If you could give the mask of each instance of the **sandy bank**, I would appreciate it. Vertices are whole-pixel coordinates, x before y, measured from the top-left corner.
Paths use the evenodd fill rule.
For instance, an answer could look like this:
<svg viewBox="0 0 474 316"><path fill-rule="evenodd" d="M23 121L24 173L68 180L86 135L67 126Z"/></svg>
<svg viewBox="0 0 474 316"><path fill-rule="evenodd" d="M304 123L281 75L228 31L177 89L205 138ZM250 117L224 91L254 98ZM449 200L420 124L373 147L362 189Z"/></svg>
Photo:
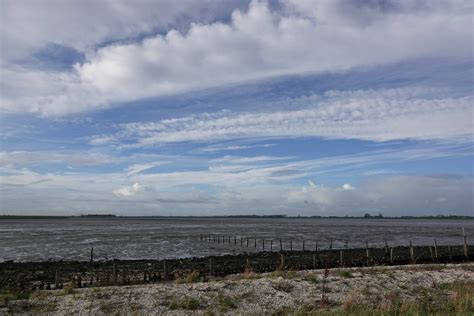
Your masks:
<svg viewBox="0 0 474 316"><path fill-rule="evenodd" d="M154 314L186 315L191 314L278 314L307 313L324 314L329 313L356 314L371 311L375 313L397 310L404 311L425 310L442 313L473 313L474 287L474 263L465 264L442 264L340 269L274 272L258 274L251 272L200 282L196 276L190 275L185 278L170 282L143 285L98 287L79 289L68 287L62 290L52 291L36 291L27 299L19 300L12 296L3 298L4 304L0 313L59 314Z"/></svg>

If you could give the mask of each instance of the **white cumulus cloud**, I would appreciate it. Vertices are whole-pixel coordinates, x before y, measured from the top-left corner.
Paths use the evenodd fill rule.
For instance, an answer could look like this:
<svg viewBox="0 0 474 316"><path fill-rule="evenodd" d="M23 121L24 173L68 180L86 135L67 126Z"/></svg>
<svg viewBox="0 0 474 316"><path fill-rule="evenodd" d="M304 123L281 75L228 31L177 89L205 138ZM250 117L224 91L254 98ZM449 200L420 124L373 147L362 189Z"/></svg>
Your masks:
<svg viewBox="0 0 474 316"><path fill-rule="evenodd" d="M134 184L130 186L126 186L113 191L114 194L118 196L127 197L132 196L139 192L140 188L140 187L138 183L134 183Z"/></svg>
<svg viewBox="0 0 474 316"><path fill-rule="evenodd" d="M78 63L71 72L61 73L27 69L9 66L4 68L2 76L3 93L1 105L4 111L27 111L50 115L61 115L106 107L122 102L192 90L250 81L285 75L346 70L356 66L380 64L414 58L438 56L458 56L469 57L472 53L472 4L465 1L454 1L447 5L442 1L408 1L411 5L395 5L382 10L376 5L348 5L346 1L301 2L284 3L287 9L282 11L274 10L264 1L252 1L247 10L234 10L230 22L193 23L184 31L169 29L165 35L160 34L135 41L120 42L102 46L95 50L89 50L83 63ZM124 21L104 15L105 23L111 19L113 23L103 26L108 30L118 26L126 32L129 18L132 34L149 29L150 19L141 17L152 17L154 10L136 12L135 6L118 2L111 16L126 16ZM91 29L79 34L98 34L99 38L107 38L108 31L96 32L94 28L101 29L102 24L93 19ZM61 31L52 18L50 34ZM25 20L26 28L36 34L32 28L33 21ZM29 87L27 93L23 95L24 87ZM9 24L8 30L16 29ZM88 46L83 42L79 47ZM80 24L88 25L87 21Z"/></svg>

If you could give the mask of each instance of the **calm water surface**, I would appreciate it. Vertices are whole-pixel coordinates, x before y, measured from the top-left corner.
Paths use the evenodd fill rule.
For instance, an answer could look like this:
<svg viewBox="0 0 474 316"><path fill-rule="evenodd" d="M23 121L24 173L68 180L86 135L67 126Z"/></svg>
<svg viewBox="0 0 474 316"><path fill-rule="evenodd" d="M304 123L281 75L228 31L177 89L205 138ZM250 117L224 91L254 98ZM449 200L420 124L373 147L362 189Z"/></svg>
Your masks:
<svg viewBox="0 0 474 316"><path fill-rule="evenodd" d="M258 219L240 218L224 219L214 218L146 219L124 219L118 218L108 219L74 218L72 219L0 219L0 260L35 261L68 259L73 260L89 260L90 247L94 247L95 259L152 259L175 258L262 251L262 241L258 240L256 251L252 240L250 248L240 248L240 240L235 247L232 240L231 245L226 245L204 242L199 239L200 234L235 235L238 239L242 237L255 237L266 239L265 246L269 251L270 239L282 239L284 248L289 249L289 240L293 239L293 249L301 249L303 238L307 249L314 249L317 240L320 248L326 248L332 238L334 248L353 247L365 247L365 241L374 246L384 246L384 239L391 245L407 245L411 239L415 245L432 244L435 237L439 244L454 244L458 245L462 243L462 228L464 226L469 245L474 243L474 220L430 220L354 219L262 218Z"/></svg>

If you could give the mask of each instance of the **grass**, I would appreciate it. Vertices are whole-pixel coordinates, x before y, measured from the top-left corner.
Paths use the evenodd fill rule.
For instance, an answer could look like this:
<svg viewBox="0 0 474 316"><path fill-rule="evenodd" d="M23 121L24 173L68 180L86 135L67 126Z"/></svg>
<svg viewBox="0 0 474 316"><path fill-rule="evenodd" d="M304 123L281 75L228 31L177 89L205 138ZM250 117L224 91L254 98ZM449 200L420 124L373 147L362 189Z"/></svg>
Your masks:
<svg viewBox="0 0 474 316"><path fill-rule="evenodd" d="M340 270L336 272L339 277L346 278L352 278L354 277L352 273L350 272L352 271L346 270Z"/></svg>
<svg viewBox="0 0 474 316"><path fill-rule="evenodd" d="M309 274L305 276L304 277L303 279L313 284L319 284L321 281L317 274Z"/></svg>
<svg viewBox="0 0 474 316"><path fill-rule="evenodd" d="M258 279L262 277L261 274L258 274L254 272L250 268L246 268L244 272L241 275L243 279Z"/></svg>
<svg viewBox="0 0 474 316"><path fill-rule="evenodd" d="M219 310L220 312L224 312L224 313L232 309L233 309L237 308L237 306L232 298L228 296L220 295L218 296Z"/></svg>
<svg viewBox="0 0 474 316"><path fill-rule="evenodd" d="M33 292L32 291L22 290L10 290L10 291L2 293L0 293L0 307L6 307L8 304L8 302L17 300L28 299Z"/></svg>
<svg viewBox="0 0 474 316"><path fill-rule="evenodd" d="M287 279L294 279L298 277L299 277L299 275L296 271L290 270L285 271L281 270L278 270L271 272L269 275L270 278L274 278L281 277Z"/></svg>
<svg viewBox="0 0 474 316"><path fill-rule="evenodd" d="M398 292L392 292L384 298L388 301L383 305L378 305L372 306L365 304L361 304L359 300L350 297L341 307L341 308L333 313L329 313L328 315L383 316L388 315L398 316L399 315L411 315L415 316L422 315L472 315L474 312L474 282L470 281L459 281L449 284L444 284L432 290L426 291L414 302L402 300Z"/></svg>
<svg viewBox="0 0 474 316"><path fill-rule="evenodd" d="M274 289L284 292L289 293L293 290L294 286L291 282L284 280L277 282L272 285Z"/></svg>
<svg viewBox="0 0 474 316"><path fill-rule="evenodd" d="M182 284L185 283L195 283L203 281L198 271L192 271L188 273L185 276L176 278L176 283Z"/></svg>
<svg viewBox="0 0 474 316"><path fill-rule="evenodd" d="M70 283L65 284L63 290L61 292L57 293L58 296L65 295L69 295L74 294L76 286L74 282L72 281L68 282Z"/></svg>
<svg viewBox="0 0 474 316"><path fill-rule="evenodd" d="M180 309L189 310L196 310L200 308L200 302L195 299L191 297L184 297L180 299L174 299L169 303L168 308L171 310L176 310Z"/></svg>

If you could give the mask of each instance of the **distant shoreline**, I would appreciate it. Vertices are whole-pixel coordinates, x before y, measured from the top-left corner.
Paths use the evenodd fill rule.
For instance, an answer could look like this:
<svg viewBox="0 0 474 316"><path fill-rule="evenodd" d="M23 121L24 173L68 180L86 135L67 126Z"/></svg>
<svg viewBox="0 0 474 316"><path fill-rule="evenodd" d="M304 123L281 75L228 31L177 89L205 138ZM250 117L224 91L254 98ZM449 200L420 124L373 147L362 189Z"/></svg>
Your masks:
<svg viewBox="0 0 474 316"><path fill-rule="evenodd" d="M5 219L84 219L363 219L367 220L388 219L399 220L408 219L406 220L419 219L446 220L474 220L474 216L443 215L421 216L399 216L401 217L383 216L333 216L297 216L275 215L249 215L205 216L122 216L110 214L90 214L86 215L73 215L69 216L53 215L0 215L0 220Z"/></svg>

